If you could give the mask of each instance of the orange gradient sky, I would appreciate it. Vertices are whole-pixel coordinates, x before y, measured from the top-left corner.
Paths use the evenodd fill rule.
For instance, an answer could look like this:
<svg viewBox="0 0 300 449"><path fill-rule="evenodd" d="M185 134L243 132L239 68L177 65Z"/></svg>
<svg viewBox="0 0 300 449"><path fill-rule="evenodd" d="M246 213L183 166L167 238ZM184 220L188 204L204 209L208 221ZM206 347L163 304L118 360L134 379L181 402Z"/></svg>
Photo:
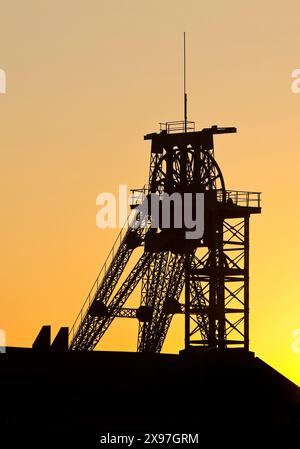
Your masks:
<svg viewBox="0 0 300 449"><path fill-rule="evenodd" d="M300 193L300 136L299 132L300 96L291 92L292 70L300 67L299 36L300 3L296 1L263 1L241 2L236 0L209 2L167 0L163 2L82 0L21 1L12 0L0 2L0 68L7 72L7 93L0 96L1 270L1 312L0 327L6 331L8 345L30 346L42 324L52 324L54 333L61 325L71 325L119 230L99 230L96 226L96 197L101 192L117 192L119 184L127 184L130 188L143 186L148 178L149 142L143 142L143 135L158 130L158 121L182 119L182 32L187 32L189 115L199 129L213 125L238 127L238 135L219 136L215 139L217 160L223 172L227 189L263 191L263 214L252 217L250 262L251 348L257 355L294 381L300 384L300 355L291 352L292 330L300 328L300 287L299 283L300 215L298 208ZM118 320L103 340L102 349L135 350L137 322ZM164 347L165 352L177 352L183 345L183 322L179 316L175 321Z"/></svg>

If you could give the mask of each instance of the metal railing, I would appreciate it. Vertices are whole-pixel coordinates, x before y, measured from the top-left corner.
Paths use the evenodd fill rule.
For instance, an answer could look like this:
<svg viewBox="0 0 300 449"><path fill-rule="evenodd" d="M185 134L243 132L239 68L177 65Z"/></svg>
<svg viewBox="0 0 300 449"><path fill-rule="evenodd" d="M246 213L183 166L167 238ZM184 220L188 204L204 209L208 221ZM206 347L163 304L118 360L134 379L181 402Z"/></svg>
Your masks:
<svg viewBox="0 0 300 449"><path fill-rule="evenodd" d="M185 121L172 121L170 122L160 123L160 131L165 131L168 133L184 132L185 130ZM190 121L186 121L186 131L195 131L195 122Z"/></svg>
<svg viewBox="0 0 300 449"><path fill-rule="evenodd" d="M226 203L240 206L249 207L261 207L261 192L238 191L236 190L226 190ZM217 197L218 201L222 201L222 190L218 190L217 193Z"/></svg>
<svg viewBox="0 0 300 449"><path fill-rule="evenodd" d="M231 204L248 207L261 207L261 192L255 192L232 190L226 190L226 203ZM145 185L139 189L131 189L130 203L130 207L134 208L141 204L141 203L150 192L149 186ZM223 198L223 193L221 189L217 189L217 199L220 203Z"/></svg>
<svg viewBox="0 0 300 449"><path fill-rule="evenodd" d="M130 190L131 194L129 200L129 204L132 209L140 205L145 198L149 192L149 188L148 185L145 184L142 188L136 189L132 189Z"/></svg>

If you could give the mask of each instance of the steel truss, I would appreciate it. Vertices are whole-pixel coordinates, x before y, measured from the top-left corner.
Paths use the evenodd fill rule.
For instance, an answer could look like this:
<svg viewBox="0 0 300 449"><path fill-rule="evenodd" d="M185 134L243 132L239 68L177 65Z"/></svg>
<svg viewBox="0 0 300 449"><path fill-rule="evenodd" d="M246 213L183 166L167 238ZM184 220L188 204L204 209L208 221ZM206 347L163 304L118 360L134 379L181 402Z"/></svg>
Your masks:
<svg viewBox="0 0 300 449"><path fill-rule="evenodd" d="M151 140L151 152L148 188L141 189L145 195L139 203L135 202L132 207L136 209L135 227L129 226L101 280L97 283L97 287L74 325L70 348L74 350L93 350L97 345L115 318L134 318L139 320L137 343L137 351L157 353L161 351L174 315L183 313L185 320L185 349L196 346L201 348L241 346L248 350L249 346L249 218L252 213L260 213L260 193L226 191L222 173L214 158L213 135L235 132L235 128L221 128L213 127L194 132L168 134L166 130L145 136L145 140ZM204 235L199 239L186 239L184 226L179 230L172 225L168 230L160 224L153 225L151 208L144 209L145 202L152 194L159 195L163 193L204 194ZM128 308L125 303L139 283L141 284L141 299L139 308ZM143 252L123 282L119 281L137 247L142 247Z"/></svg>

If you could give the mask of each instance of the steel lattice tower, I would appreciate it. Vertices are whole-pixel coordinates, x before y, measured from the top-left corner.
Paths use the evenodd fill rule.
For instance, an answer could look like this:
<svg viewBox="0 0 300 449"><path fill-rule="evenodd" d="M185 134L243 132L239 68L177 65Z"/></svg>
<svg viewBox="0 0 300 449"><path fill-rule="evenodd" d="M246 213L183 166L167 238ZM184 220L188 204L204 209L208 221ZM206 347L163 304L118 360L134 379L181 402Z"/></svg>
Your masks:
<svg viewBox="0 0 300 449"><path fill-rule="evenodd" d="M146 135L145 139L151 141L151 152L149 181L147 186L133 191L133 208L138 208L152 195L191 193L192 197L199 193L204 194L204 233L201 239L187 239L184 228L151 226L151 207L142 221L137 212L135 226L128 225L121 231L109 256L93 286L70 332L70 350L93 350L116 317L139 319L137 351L142 352L160 352L164 342L174 314L185 314L185 349L195 346L208 348L249 347L249 215L260 213L260 193L226 190L223 175L214 157L214 145L213 138L215 134L235 133L237 128L220 128L216 126L195 131L193 121L161 123L161 132ZM136 248L143 246L143 252L124 281L119 283L122 274ZM125 308L126 301L140 282L141 296L139 309Z"/></svg>

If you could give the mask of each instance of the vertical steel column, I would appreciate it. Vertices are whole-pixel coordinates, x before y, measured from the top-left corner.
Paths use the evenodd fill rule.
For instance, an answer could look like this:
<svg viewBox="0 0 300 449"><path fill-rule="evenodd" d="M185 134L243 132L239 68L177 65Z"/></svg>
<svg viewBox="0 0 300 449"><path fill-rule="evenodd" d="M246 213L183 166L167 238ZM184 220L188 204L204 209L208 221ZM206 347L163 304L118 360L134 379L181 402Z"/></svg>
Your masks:
<svg viewBox="0 0 300 449"><path fill-rule="evenodd" d="M185 256L185 349L188 350L190 346L190 279L191 261L191 257L190 253L187 252Z"/></svg>
<svg viewBox="0 0 300 449"><path fill-rule="evenodd" d="M250 217L248 214L244 219L244 309L245 313L244 318L244 348L249 351L249 225Z"/></svg>

